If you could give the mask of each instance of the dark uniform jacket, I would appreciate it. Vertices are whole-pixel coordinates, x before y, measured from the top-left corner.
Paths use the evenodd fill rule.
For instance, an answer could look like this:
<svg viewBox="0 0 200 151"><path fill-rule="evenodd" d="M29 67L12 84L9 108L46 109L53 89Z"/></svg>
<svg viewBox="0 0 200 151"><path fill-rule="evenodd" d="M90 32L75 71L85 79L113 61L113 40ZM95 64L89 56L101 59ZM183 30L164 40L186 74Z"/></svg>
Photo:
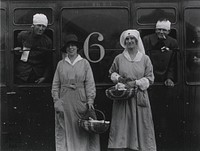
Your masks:
<svg viewBox="0 0 200 151"><path fill-rule="evenodd" d="M177 60L176 59L176 50L178 49L178 45L177 40L169 36L167 36L165 40L159 40L155 32L154 34L148 35L143 38L143 42L146 53L150 58L152 62L154 70L155 80L157 82L162 82L169 78L170 79L174 81L175 80ZM161 49L164 47L170 48L168 49Z"/></svg>
<svg viewBox="0 0 200 151"><path fill-rule="evenodd" d="M20 59L22 54L22 52L16 52L15 55L15 63L16 63L15 67L15 71L16 79L20 79L21 81L28 82L33 82L38 79L44 76L47 80L50 76L50 74L52 62L52 51L51 53L52 46L52 42L50 38L43 34L44 35L35 35L30 31L23 31L18 34L17 40L18 38L18 46L22 48L25 47L30 48L30 51L27 62L25 62Z"/></svg>

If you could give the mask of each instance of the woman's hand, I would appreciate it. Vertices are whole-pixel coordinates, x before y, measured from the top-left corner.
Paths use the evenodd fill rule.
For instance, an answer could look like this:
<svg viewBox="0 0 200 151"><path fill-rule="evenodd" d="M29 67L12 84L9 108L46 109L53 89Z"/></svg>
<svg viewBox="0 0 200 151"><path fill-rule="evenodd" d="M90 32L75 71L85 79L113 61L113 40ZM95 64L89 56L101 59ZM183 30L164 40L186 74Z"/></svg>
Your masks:
<svg viewBox="0 0 200 151"><path fill-rule="evenodd" d="M54 103L54 107L56 112L64 112L63 103L63 101L59 99L59 100Z"/></svg>
<svg viewBox="0 0 200 151"><path fill-rule="evenodd" d="M114 82L112 83L117 83L120 76L118 73L114 72L111 74L111 80Z"/></svg>
<svg viewBox="0 0 200 151"><path fill-rule="evenodd" d="M127 82L127 84L128 86L134 88L132 87L136 87L136 81L131 81Z"/></svg>
<svg viewBox="0 0 200 151"><path fill-rule="evenodd" d="M125 84L121 83L118 83L115 85L115 89L120 90L125 90Z"/></svg>
<svg viewBox="0 0 200 151"><path fill-rule="evenodd" d="M93 103L87 103L89 111L90 109L94 109Z"/></svg>

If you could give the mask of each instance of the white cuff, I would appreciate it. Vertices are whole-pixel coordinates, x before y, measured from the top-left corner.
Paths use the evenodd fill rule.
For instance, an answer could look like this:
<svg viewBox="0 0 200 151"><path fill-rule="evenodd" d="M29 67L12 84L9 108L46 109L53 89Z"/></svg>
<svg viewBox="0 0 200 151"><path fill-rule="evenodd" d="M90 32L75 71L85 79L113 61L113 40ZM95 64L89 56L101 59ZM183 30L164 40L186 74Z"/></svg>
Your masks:
<svg viewBox="0 0 200 151"><path fill-rule="evenodd" d="M146 78L144 77L138 80L136 80L136 85L138 85L141 90L145 90L149 87L150 83L149 85L149 80Z"/></svg>
<svg viewBox="0 0 200 151"><path fill-rule="evenodd" d="M118 81L118 79L120 76L118 73L114 72L111 74L111 80L114 81Z"/></svg>

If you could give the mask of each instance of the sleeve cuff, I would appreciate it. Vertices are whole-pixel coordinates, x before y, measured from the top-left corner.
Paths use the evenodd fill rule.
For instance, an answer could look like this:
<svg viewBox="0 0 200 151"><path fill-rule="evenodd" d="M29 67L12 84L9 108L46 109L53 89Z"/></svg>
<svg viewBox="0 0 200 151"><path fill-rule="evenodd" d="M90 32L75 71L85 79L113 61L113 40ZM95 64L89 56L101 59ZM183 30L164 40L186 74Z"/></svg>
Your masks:
<svg viewBox="0 0 200 151"><path fill-rule="evenodd" d="M93 104L94 102L94 100L90 99L90 101L89 99L87 103L89 104Z"/></svg>

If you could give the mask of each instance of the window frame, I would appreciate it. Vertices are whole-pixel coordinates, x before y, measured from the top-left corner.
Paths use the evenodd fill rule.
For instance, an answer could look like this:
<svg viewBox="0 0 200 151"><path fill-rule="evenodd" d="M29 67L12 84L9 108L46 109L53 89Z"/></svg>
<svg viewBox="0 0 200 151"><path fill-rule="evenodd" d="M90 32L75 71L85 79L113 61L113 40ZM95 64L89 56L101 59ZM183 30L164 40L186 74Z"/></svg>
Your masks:
<svg viewBox="0 0 200 151"><path fill-rule="evenodd" d="M189 4L187 8L186 6L183 10L183 17L184 33L184 40L183 38L184 42L183 41L184 45L184 80L187 85L194 86L198 86L200 85L200 81L188 81L187 76L188 75L187 70L188 69L187 64L187 56L189 55L186 55L190 53L188 52L195 52L197 51L192 48L189 48L186 44L187 39L186 36L187 38L186 26L187 28L186 24L186 20L185 15L186 17L186 11L189 10L195 9L199 9L199 13L200 11L200 7L198 6L189 6ZM200 54L200 51L199 52Z"/></svg>
<svg viewBox="0 0 200 151"><path fill-rule="evenodd" d="M57 42L56 44L55 39L58 39L57 33L55 32L57 29L56 22L55 17L56 3L54 2L50 2L47 4L42 2L34 3L33 5L33 3L29 1L25 2L18 2L12 1L14 2L10 2L10 7L9 12L10 20L12 17L12 21L9 25L10 31L13 31L9 33L10 37L12 37L10 40L10 46L9 44L10 49L9 53L9 57L11 61L9 63L10 68L9 73L9 84L12 88L17 87L31 87L50 87L52 83L51 82L38 84L30 83L19 84L15 83L14 78L14 55L13 51L14 47L14 32L18 30L30 30L31 26L32 25L28 23L26 24L16 24L14 21L14 16L15 10L22 9L45 9L51 9L52 21L52 23L48 24L48 25L47 29L51 31L52 31L52 37L49 38L52 39L53 51L53 58L52 56L54 70L57 62L56 58L59 56L59 51L55 51L57 47Z"/></svg>

